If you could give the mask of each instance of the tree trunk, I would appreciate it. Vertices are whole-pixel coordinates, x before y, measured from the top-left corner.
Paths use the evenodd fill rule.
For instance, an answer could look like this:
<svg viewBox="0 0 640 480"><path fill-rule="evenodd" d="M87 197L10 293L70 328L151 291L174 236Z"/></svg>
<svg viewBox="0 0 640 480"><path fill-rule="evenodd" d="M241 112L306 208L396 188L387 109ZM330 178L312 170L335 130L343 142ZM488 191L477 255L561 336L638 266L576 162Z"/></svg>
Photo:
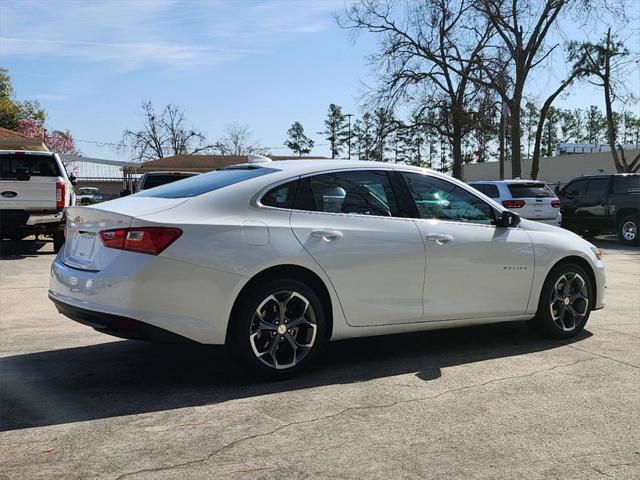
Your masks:
<svg viewBox="0 0 640 480"><path fill-rule="evenodd" d="M454 121L453 130L452 147L453 159L452 174L454 178L458 179L462 179L462 137L461 128L459 124L456 120L452 120Z"/></svg>
<svg viewBox="0 0 640 480"><path fill-rule="evenodd" d="M498 136L499 136L499 174L500 180L504 180L505 176L504 172L505 154L505 104L502 102L500 117Z"/></svg>
<svg viewBox="0 0 640 480"><path fill-rule="evenodd" d="M606 117L607 124L608 142L614 163L615 166L618 173L622 173L626 172L625 166L620 162L617 150L615 145L616 141L613 114L611 94L610 75L610 56L605 54L605 60L604 75L602 79L605 99ZM611 29L609 28L606 35L606 47L607 51L610 51L611 36Z"/></svg>
<svg viewBox="0 0 640 480"><path fill-rule="evenodd" d="M515 94L511 100L510 111L511 151L511 178L517 178L521 177L521 139L520 135L521 131L520 119L521 115L521 94Z"/></svg>

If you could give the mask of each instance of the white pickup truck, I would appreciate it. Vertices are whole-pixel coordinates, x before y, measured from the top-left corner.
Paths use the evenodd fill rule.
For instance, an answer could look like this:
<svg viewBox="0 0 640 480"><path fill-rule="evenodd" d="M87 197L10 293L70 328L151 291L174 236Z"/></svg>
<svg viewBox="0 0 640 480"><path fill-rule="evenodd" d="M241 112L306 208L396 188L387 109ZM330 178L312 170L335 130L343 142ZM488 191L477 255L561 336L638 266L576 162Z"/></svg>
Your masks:
<svg viewBox="0 0 640 480"><path fill-rule="evenodd" d="M41 234L53 237L54 251L58 251L64 243L65 208L75 205L75 193L73 187L74 176L69 177L58 155L50 152L0 150L0 227L1 237L17 240L33 234Z"/></svg>

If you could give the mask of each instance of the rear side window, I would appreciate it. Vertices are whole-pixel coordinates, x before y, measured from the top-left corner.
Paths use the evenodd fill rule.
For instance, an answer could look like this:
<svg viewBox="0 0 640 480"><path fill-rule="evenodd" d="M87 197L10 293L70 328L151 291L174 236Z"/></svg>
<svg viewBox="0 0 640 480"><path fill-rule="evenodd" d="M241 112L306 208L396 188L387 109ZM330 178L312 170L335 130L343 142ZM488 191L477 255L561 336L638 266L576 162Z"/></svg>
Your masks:
<svg viewBox="0 0 640 480"><path fill-rule="evenodd" d="M622 193L640 193L640 175L621 175L619 176L614 176L613 193L619 194Z"/></svg>
<svg viewBox="0 0 640 480"><path fill-rule="evenodd" d="M509 190L513 198L538 198L555 197L555 196L551 189L543 183L519 183L517 184L508 184Z"/></svg>
<svg viewBox="0 0 640 480"><path fill-rule="evenodd" d="M349 171L327 174L322 174L301 180L298 189L294 208L298 210L378 216L398 216L397 203L390 180L386 172L382 171Z"/></svg>
<svg viewBox="0 0 640 480"><path fill-rule="evenodd" d="M263 205L278 208L289 209L293 208L292 207L298 181L293 181L283 185L277 186L265 194L259 202Z"/></svg>
<svg viewBox="0 0 640 480"><path fill-rule="evenodd" d="M491 198L496 199L500 197L498 187L493 184L473 184L472 186L477 190Z"/></svg>
<svg viewBox="0 0 640 480"><path fill-rule="evenodd" d="M247 180L269 174L278 171L272 168L258 167L236 167L218 170L204 174L199 175L144 191L136 194L138 196L164 198L190 198Z"/></svg>
<svg viewBox="0 0 640 480"><path fill-rule="evenodd" d="M61 176L60 171L54 157L46 155L10 154L2 154L0 157L0 166L1 178L6 179L15 179L24 176L53 177Z"/></svg>
<svg viewBox="0 0 640 480"><path fill-rule="evenodd" d="M596 178L589 180L586 192L589 195L600 195L606 193L609 183L609 178Z"/></svg>

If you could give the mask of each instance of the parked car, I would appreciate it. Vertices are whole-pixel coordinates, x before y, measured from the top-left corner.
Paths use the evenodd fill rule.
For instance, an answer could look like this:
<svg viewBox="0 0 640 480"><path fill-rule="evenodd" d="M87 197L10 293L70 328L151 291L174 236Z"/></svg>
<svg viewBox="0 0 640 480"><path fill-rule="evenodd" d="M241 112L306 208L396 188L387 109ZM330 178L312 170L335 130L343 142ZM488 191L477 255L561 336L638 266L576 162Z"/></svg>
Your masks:
<svg viewBox="0 0 640 480"><path fill-rule="evenodd" d="M177 171L173 172L149 172L142 175L137 184L137 190L141 191L167 184L180 180L194 176L199 174L192 172L182 172Z"/></svg>
<svg viewBox="0 0 640 480"><path fill-rule="evenodd" d="M474 188L500 203L506 208L516 212L523 218L542 222L557 226L561 225L560 201L551 189L543 181L523 180L503 180L501 181L475 181L467 182Z"/></svg>
<svg viewBox="0 0 640 480"><path fill-rule="evenodd" d="M74 177L69 177L58 155L50 152L0 150L0 226L2 238L20 239L33 234L41 234L53 237L54 251L58 251L64 242L65 208L75 204L75 194L73 189Z"/></svg>
<svg viewBox="0 0 640 480"><path fill-rule="evenodd" d="M570 339L583 329L592 310L604 307L605 273L598 248L565 229L526 220L460 181L417 167L361 161L304 160L268 162L263 161L225 168L97 205L69 208L66 245L52 264L49 296L62 314L110 335L156 341L178 339L210 344L226 344L245 364L264 375L279 378L299 372L312 364L328 340L527 319L534 330L553 338Z"/></svg>
<svg viewBox="0 0 640 480"><path fill-rule="evenodd" d="M562 226L586 237L607 233L617 233L622 243L629 245L640 245L639 229L640 225L640 174L609 174L578 177L570 182L557 192L561 202Z"/></svg>
<svg viewBox="0 0 640 480"><path fill-rule="evenodd" d="M87 205L97 203L103 201L103 196L101 192L98 188L94 187L82 187L78 189L76 197L76 203L80 205Z"/></svg>

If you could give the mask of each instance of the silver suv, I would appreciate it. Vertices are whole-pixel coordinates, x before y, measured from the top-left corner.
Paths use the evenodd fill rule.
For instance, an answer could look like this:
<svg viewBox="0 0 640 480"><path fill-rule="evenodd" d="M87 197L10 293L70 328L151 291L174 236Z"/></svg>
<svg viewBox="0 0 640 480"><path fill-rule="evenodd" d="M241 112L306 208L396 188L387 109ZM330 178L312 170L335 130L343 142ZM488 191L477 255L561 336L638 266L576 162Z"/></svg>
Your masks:
<svg viewBox="0 0 640 480"><path fill-rule="evenodd" d="M559 226L561 222L560 201L551 189L543 181L529 180L504 180L500 181L473 181L467 183L477 190L500 203L506 208L517 213L523 218Z"/></svg>

